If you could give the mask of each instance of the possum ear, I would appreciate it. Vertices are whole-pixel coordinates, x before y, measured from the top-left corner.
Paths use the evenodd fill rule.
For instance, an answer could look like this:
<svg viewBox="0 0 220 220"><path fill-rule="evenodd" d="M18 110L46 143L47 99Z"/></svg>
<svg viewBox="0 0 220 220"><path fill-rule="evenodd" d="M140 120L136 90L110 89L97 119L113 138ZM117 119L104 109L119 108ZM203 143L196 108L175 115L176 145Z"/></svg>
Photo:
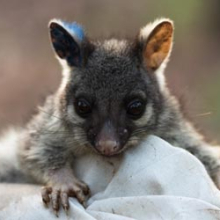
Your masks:
<svg viewBox="0 0 220 220"><path fill-rule="evenodd" d="M139 45L141 48L141 59L144 64L148 70L152 70L153 71L159 68L162 64L166 64L166 63L168 59L172 48L173 36L173 22L168 19L161 19L159 20L158 20L153 23L146 25L145 27L140 30L139 37L138 42L139 40Z"/></svg>
<svg viewBox="0 0 220 220"><path fill-rule="evenodd" d="M68 23L58 20L50 20L49 27L51 40L52 44L57 56L61 62L66 61L68 65L74 67L78 67L82 65L83 53L82 49L81 47L84 40L85 39L84 32L81 26L76 23Z"/></svg>

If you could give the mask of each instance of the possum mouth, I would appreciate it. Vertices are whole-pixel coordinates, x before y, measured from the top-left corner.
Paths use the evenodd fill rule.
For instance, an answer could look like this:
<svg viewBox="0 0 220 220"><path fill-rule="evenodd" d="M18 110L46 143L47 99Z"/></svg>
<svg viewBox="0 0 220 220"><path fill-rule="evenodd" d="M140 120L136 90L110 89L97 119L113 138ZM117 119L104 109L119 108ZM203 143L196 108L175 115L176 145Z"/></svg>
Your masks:
<svg viewBox="0 0 220 220"><path fill-rule="evenodd" d="M136 138L134 141L131 137L131 141L129 138L123 145L119 146L117 150L114 150L110 152L108 151L97 149L97 146L96 148L95 143L92 143L88 141L89 142L85 145L89 148L90 148L93 152L105 157L112 157L117 156L124 152L126 149L131 148L137 146L140 142L140 140L136 140Z"/></svg>
<svg viewBox="0 0 220 220"><path fill-rule="evenodd" d="M107 157L113 157L118 155L123 151L121 150L116 152L108 153L102 152L98 150L96 148L93 150L96 150L94 151L100 155Z"/></svg>
<svg viewBox="0 0 220 220"><path fill-rule="evenodd" d="M85 146L90 149L95 153L105 157L112 157L116 156L120 154L124 151L125 147L126 148L128 147L124 146L116 151L110 153L110 152L101 151L98 149L92 144L88 142Z"/></svg>
<svg viewBox="0 0 220 220"><path fill-rule="evenodd" d="M123 152L123 151L129 146L125 145L123 147L116 151L110 153L108 152L102 152L97 149L94 147L93 147L96 153L97 153L105 157L112 157L117 156Z"/></svg>
<svg viewBox="0 0 220 220"><path fill-rule="evenodd" d="M118 155L123 151L121 151L114 153L108 154L96 151L101 155L107 157L113 157Z"/></svg>

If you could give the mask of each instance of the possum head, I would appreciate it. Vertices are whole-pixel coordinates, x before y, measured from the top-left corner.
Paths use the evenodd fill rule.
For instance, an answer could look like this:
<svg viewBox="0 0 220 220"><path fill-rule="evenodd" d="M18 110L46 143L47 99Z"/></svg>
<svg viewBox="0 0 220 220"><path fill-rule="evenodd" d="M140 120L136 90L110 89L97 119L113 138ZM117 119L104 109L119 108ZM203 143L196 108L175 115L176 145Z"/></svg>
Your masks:
<svg viewBox="0 0 220 220"><path fill-rule="evenodd" d="M169 57L172 46L173 30L173 25L171 21L167 19L161 19L149 24L140 30L139 34L133 41L112 39L100 41L95 41L89 40L81 26L75 23L68 23L58 20L52 20L49 25L52 44L57 56L63 68L63 80L58 93L61 114L65 116L65 120L68 125L72 126L74 135L84 143L95 149L99 153L106 156L111 156L119 153L131 145L137 144L143 136L153 133L157 126L158 117L163 108L163 99L162 92L165 88L163 73L164 68Z"/></svg>

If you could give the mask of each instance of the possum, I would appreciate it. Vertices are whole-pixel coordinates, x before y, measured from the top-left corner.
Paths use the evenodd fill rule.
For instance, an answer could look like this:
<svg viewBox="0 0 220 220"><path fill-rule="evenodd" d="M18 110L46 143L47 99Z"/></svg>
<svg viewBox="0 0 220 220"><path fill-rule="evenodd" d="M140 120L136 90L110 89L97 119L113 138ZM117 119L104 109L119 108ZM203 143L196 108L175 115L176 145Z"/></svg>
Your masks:
<svg viewBox="0 0 220 220"><path fill-rule="evenodd" d="M121 39L113 38L101 40L91 40L78 23L70 23L60 20L54 19L49 22L49 29L52 46L62 67L62 79L59 89L52 95L48 96L43 106L39 108L38 113L19 131L14 131L16 146L14 150L17 162L7 166L6 173L0 172L0 182L6 182L15 181L15 175L23 182L25 178L27 182L37 183L43 185L42 192L42 199L45 204L51 204L54 211L58 212L61 205L65 211L69 209L68 197L76 197L81 204L85 202L90 192L89 187L74 174L73 165L75 158L85 154L99 154L105 157L112 157L123 152L128 148L136 147L149 135L156 135L174 146L185 149L197 157L204 165L210 176L218 187L220 187L220 169L219 148L211 145L204 138L194 127L183 114L178 100L172 95L167 86L164 74L164 70L169 59L172 48L174 27L172 21L168 19L159 19L143 27L133 39ZM2 168L7 164L1 164Z"/></svg>

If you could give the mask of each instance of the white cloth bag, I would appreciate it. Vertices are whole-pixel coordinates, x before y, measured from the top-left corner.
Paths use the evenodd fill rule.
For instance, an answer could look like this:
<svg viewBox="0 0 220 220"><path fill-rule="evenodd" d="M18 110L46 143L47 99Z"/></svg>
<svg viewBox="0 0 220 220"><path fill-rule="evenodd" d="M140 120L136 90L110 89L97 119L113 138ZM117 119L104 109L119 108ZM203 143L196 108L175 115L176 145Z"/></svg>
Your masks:
<svg viewBox="0 0 220 220"><path fill-rule="evenodd" d="M149 136L143 143L134 148L127 149L124 154L117 157L108 158L97 155L86 155L78 159L75 164L77 177L85 181L90 187L92 196L88 201L86 208L82 207L74 198L70 198L70 211L67 217L62 209L59 214L59 219L80 220L92 220L96 219L101 220L129 220L133 219L144 220L211 220L215 220L220 219L220 193L211 180L202 164L193 156L184 150L174 147L157 137L153 136ZM47 209L42 205L40 194L40 189L38 186L5 184L0 184L0 220L49 220L57 219L51 208Z"/></svg>

